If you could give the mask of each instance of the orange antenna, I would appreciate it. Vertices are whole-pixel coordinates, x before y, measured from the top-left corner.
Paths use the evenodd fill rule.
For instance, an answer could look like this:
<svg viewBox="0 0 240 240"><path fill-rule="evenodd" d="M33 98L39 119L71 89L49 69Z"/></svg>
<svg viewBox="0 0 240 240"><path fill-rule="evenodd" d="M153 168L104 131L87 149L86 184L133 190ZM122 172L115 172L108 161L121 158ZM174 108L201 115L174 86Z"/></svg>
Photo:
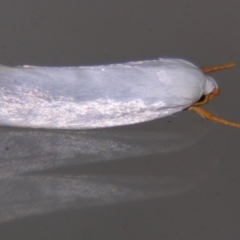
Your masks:
<svg viewBox="0 0 240 240"><path fill-rule="evenodd" d="M231 122L229 121L216 116L215 116L207 111L199 107L195 106L192 106L188 108L188 110L192 110L198 113L199 115L208 120L214 121L222 124L234 127L240 128L240 124L239 123Z"/></svg>
<svg viewBox="0 0 240 240"><path fill-rule="evenodd" d="M208 73L216 71L228 69L236 66L236 64L234 63L228 63L230 64L225 64L216 66L210 67L207 68L203 67L201 69L204 73Z"/></svg>

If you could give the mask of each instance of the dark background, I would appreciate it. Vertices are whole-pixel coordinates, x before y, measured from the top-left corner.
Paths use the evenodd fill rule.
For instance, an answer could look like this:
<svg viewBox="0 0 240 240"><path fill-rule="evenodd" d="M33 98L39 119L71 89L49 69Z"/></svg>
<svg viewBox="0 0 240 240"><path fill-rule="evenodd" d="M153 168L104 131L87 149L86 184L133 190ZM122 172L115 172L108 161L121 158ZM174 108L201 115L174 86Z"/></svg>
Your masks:
<svg viewBox="0 0 240 240"><path fill-rule="evenodd" d="M240 155L240 130L209 122L190 112L182 112L174 116L139 125L85 134L91 137L80 141L82 132L35 131L27 129L1 128L0 157L0 239L180 239L238 239L240 234L239 179ZM74 1L53 0L43 1L11 1L1 0L0 5L0 64L13 66L26 64L48 66L90 65L150 59L161 57L175 57L189 60L200 66L209 66L235 61L239 66L240 58L240 32L239 1L191 1L187 0L151 1L134 0L122 1L94 1L90 0ZM239 104L240 100L240 67L212 74L220 86L221 94L204 108L224 118L240 122ZM116 142L112 134L119 134ZM124 137L130 135L130 140Z"/></svg>

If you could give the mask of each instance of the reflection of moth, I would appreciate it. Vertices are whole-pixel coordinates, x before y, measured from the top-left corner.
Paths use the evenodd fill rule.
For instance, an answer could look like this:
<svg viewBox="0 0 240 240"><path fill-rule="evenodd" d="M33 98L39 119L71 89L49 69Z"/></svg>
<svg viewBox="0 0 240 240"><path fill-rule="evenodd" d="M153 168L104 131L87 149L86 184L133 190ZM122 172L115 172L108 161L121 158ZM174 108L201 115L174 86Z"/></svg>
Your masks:
<svg viewBox="0 0 240 240"><path fill-rule="evenodd" d="M0 124L23 127L44 128L83 129L109 127L138 123L155 119L170 115L188 108L196 111L204 117L231 125L233 124L213 116L197 106L205 103L218 93L217 83L210 77L203 74L216 69L200 69L187 61L178 59L160 59L154 60L95 66L77 67L37 67L33 66L13 67L0 66ZM232 67L231 64L217 67L217 69ZM204 95L204 100L199 102Z"/></svg>

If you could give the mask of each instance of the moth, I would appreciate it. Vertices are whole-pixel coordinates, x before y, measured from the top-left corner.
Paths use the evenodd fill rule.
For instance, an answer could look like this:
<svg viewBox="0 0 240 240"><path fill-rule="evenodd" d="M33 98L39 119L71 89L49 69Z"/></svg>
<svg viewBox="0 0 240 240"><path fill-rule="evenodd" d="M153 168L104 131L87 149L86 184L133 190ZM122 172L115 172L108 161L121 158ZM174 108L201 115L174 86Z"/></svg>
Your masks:
<svg viewBox="0 0 240 240"><path fill-rule="evenodd" d="M240 127L240 124L230 122L214 116L198 106L206 103L218 94L219 90L216 81L205 73L232 67L236 64L230 64L209 68L200 68L189 62L181 59L161 59L94 66L66 67L49 67L27 66L12 67L0 66L0 125L33 128L72 129L87 129L113 127L139 123L164 117L187 109L195 111L203 117L212 120L231 126Z"/></svg>

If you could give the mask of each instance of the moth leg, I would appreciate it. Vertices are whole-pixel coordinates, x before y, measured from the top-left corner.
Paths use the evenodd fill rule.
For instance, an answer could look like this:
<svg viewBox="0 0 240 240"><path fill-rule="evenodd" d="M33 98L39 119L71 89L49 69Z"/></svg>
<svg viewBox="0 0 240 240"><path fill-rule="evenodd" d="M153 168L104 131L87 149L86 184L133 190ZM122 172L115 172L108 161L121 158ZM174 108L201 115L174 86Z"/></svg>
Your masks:
<svg viewBox="0 0 240 240"><path fill-rule="evenodd" d="M236 64L234 63L228 63L230 64L225 64L211 67L207 68L204 67L200 68L204 73L208 73L221 70L228 69L236 66Z"/></svg>
<svg viewBox="0 0 240 240"><path fill-rule="evenodd" d="M218 95L220 91L219 88L215 88L213 92L209 94L205 95L204 99L201 101L199 101L193 104L193 106L200 106L206 104L212 99Z"/></svg>
<svg viewBox="0 0 240 240"><path fill-rule="evenodd" d="M222 124L234 127L240 128L240 124L238 123L231 122L224 119L220 118L216 116L215 116L207 111L197 106L192 106L188 108L188 110L192 110L198 113L199 115L208 120L214 121Z"/></svg>

